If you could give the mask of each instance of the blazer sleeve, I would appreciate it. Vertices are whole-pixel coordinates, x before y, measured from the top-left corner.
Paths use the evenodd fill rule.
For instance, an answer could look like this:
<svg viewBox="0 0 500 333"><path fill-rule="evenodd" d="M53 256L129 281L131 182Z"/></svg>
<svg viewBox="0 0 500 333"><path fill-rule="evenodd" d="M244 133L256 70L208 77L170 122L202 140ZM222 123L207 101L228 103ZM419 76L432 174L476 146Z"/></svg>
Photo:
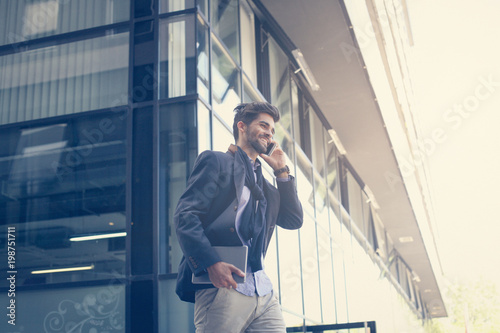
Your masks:
<svg viewBox="0 0 500 333"><path fill-rule="evenodd" d="M302 207L297 194L294 177L290 175L290 180L284 182L278 181L277 185L280 196L280 206L278 214L277 225L285 229L297 229L301 227L303 223L303 212Z"/></svg>
<svg viewBox="0 0 500 333"><path fill-rule="evenodd" d="M208 267L221 260L218 255L212 247L204 232L203 221L207 214L217 193L217 182L209 175L215 172L220 173L220 164L216 155L210 151L205 151L198 156L191 174L188 181L187 188L179 200L174 216L174 222L179 243L188 264L195 275L202 273Z"/></svg>

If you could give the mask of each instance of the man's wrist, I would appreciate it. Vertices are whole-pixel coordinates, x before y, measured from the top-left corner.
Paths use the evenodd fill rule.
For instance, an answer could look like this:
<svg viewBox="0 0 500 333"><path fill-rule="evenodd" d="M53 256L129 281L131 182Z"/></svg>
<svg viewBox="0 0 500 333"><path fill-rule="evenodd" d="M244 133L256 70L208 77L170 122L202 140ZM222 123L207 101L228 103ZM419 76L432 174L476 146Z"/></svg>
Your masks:
<svg viewBox="0 0 500 333"><path fill-rule="evenodd" d="M288 166L286 164L284 167L274 170L274 175L278 178L288 178L289 173L290 175L290 170Z"/></svg>

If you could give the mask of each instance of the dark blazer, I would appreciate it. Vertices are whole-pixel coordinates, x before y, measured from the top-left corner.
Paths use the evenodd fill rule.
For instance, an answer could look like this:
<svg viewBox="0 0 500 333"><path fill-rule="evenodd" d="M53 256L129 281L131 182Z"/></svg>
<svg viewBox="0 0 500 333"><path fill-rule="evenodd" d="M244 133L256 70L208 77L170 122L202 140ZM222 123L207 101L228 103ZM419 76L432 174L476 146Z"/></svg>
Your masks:
<svg viewBox="0 0 500 333"><path fill-rule="evenodd" d="M234 157L233 153L229 151L225 153L210 151L205 151L198 156L184 192L179 201L174 217L174 221L180 246L184 254L179 266L176 291L181 300L193 302L196 289L213 288L213 285L195 285L191 283L192 273L196 275L203 274L208 267L221 260L211 246L235 246L242 245L235 228L235 223L238 204L244 185L245 169ZM266 219L267 233L264 256L276 224L286 229L297 229L301 227L303 222L303 211L297 195L293 176L289 182L277 182L278 189L264 179L263 190L267 200Z"/></svg>

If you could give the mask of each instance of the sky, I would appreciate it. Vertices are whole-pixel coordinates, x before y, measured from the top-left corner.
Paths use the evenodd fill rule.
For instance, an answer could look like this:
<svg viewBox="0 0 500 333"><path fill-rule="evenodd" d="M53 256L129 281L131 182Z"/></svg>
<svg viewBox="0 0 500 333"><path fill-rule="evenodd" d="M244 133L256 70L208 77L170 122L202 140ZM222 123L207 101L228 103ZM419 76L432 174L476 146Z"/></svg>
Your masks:
<svg viewBox="0 0 500 333"><path fill-rule="evenodd" d="M500 91L500 21L497 16L500 11L500 0L407 0L414 42L411 52L412 79L424 138L432 138L432 132L436 129L443 129L446 138L435 145L437 149L428 155L431 185L438 236L438 248L446 279L451 280L474 280L480 277L496 282L500 292Z"/></svg>

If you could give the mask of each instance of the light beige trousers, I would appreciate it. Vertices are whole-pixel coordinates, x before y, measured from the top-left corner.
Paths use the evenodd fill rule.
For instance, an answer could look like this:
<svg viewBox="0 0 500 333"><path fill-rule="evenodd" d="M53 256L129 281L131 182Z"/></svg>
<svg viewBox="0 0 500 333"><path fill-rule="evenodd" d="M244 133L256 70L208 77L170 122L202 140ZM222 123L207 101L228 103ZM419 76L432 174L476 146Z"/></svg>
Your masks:
<svg viewBox="0 0 500 333"><path fill-rule="evenodd" d="M196 329L196 333L258 333L282 333L286 332L286 327L277 298L276 297L274 291L267 295L260 297L256 295L252 297L243 295L233 289L219 288L220 289L213 288L196 291L194 322Z"/></svg>

